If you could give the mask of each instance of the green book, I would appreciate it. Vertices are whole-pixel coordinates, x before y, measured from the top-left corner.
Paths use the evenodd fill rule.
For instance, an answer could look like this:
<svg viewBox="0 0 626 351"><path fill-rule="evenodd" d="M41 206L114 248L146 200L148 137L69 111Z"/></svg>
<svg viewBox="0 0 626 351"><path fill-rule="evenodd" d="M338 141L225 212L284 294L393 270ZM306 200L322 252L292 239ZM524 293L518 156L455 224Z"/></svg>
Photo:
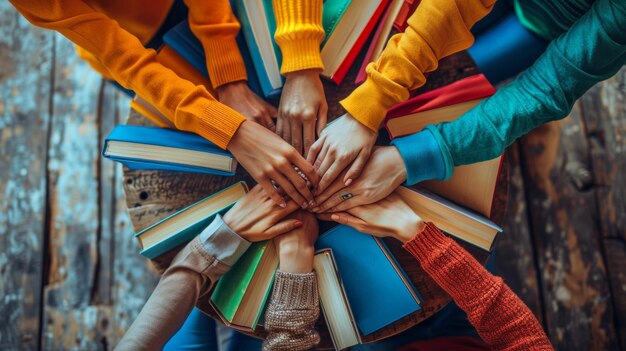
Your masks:
<svg viewBox="0 0 626 351"><path fill-rule="evenodd" d="M254 330L263 314L266 302L272 288L275 274L279 261L273 240L253 243L246 252L231 269L219 279L209 301L225 323L234 328L248 330Z"/></svg>

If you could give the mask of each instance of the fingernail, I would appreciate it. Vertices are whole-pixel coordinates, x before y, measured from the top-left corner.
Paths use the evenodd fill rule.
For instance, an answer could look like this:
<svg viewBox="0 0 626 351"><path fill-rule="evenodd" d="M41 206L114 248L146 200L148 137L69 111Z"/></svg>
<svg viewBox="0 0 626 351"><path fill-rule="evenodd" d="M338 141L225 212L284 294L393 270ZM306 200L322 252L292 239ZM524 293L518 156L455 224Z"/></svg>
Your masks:
<svg viewBox="0 0 626 351"><path fill-rule="evenodd" d="M279 206L283 208L286 208L286 203L282 202L284 203L280 203Z"/></svg>
<svg viewBox="0 0 626 351"><path fill-rule="evenodd" d="M319 207L315 207L311 210L314 212L319 212L320 208Z"/></svg>
<svg viewBox="0 0 626 351"><path fill-rule="evenodd" d="M317 207L317 205L315 201L316 200L311 200L310 202L309 200L309 205L312 207Z"/></svg>
<svg viewBox="0 0 626 351"><path fill-rule="evenodd" d="M349 186L352 182L352 179L348 179L347 181L346 179L345 186Z"/></svg>
<svg viewBox="0 0 626 351"><path fill-rule="evenodd" d="M301 207L304 209L306 209L308 207L308 203L306 202L304 203L303 203Z"/></svg>
<svg viewBox="0 0 626 351"><path fill-rule="evenodd" d="M302 226L304 224L302 223L304 222L298 221L294 223L294 228L298 228Z"/></svg>
<svg viewBox="0 0 626 351"><path fill-rule="evenodd" d="M332 220L337 221L339 218L339 216L335 214L332 214L331 217Z"/></svg>

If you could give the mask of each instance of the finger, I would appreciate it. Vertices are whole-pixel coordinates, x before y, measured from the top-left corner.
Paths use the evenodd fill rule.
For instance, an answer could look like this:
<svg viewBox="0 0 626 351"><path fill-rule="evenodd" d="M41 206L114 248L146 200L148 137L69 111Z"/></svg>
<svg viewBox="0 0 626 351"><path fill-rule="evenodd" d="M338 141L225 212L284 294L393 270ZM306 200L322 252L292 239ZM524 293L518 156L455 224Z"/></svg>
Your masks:
<svg viewBox="0 0 626 351"><path fill-rule="evenodd" d="M311 201L314 200L313 195L307 184L307 181L295 170L291 164L284 167L280 167L279 169L282 173L283 177L284 175L294 187L294 189L306 199L307 205L302 207L307 208ZM302 201L297 203L302 204Z"/></svg>
<svg viewBox="0 0 626 351"><path fill-rule="evenodd" d="M277 118L276 127L276 134L280 137L282 138L282 133L284 126L283 121L284 119L280 117Z"/></svg>
<svg viewBox="0 0 626 351"><path fill-rule="evenodd" d="M345 212L332 213L331 218L332 220L338 223L350 226L362 232L368 232L367 228L368 226L366 222L361 219L350 214Z"/></svg>
<svg viewBox="0 0 626 351"><path fill-rule="evenodd" d="M297 150L300 155L304 155L303 152L302 124L299 119L293 119L290 121L291 133L290 131L291 137L291 145Z"/></svg>
<svg viewBox="0 0 626 351"><path fill-rule="evenodd" d="M265 192L272 200L275 204L283 208L287 208L287 203L283 197L279 192L273 185L271 180L266 178L267 179L262 179L258 181L265 191Z"/></svg>
<svg viewBox="0 0 626 351"><path fill-rule="evenodd" d="M366 164L369 158L370 154L371 153L367 152L361 151L357 157L348 170L343 179L344 185L349 186L355 178L356 179L360 175Z"/></svg>
<svg viewBox="0 0 626 351"><path fill-rule="evenodd" d="M266 128L270 130L275 133L276 133L276 126L274 122L272 117L268 115L265 120Z"/></svg>
<svg viewBox="0 0 626 351"><path fill-rule="evenodd" d="M307 155L306 159L310 164L314 164L315 161L322 148L324 145L324 141L326 137L324 136L319 139L313 143Z"/></svg>
<svg viewBox="0 0 626 351"><path fill-rule="evenodd" d="M340 202L337 205L333 207L328 210L330 212L339 212L346 211L358 206L369 204L364 196L359 196L357 195Z"/></svg>
<svg viewBox="0 0 626 351"><path fill-rule="evenodd" d="M333 221L331 217L332 217L332 213L318 213L320 214L316 214L316 217L321 220L326 221Z"/></svg>
<svg viewBox="0 0 626 351"><path fill-rule="evenodd" d="M311 184L315 187L318 185L320 178L312 165L304 159L301 155L294 154L289 157L290 162L298 168L307 178ZM312 193L310 200L313 200ZM295 175L298 173L294 171ZM299 175L297 176L302 178ZM308 191L308 188L305 189Z"/></svg>
<svg viewBox="0 0 626 351"><path fill-rule="evenodd" d="M283 140L284 140L291 145L291 119L288 117L284 116L282 117L283 123L282 136Z"/></svg>
<svg viewBox="0 0 626 351"><path fill-rule="evenodd" d="M267 110L269 114L272 118L276 118L278 116L278 112L277 108L272 105L268 103L267 104Z"/></svg>
<svg viewBox="0 0 626 351"><path fill-rule="evenodd" d="M323 191L337 179L338 175L342 172L346 165L338 160L333 161L335 162L330 163L330 167L324 172L321 181L320 179L319 187L320 191Z"/></svg>
<svg viewBox="0 0 626 351"><path fill-rule="evenodd" d="M308 200L303 197L296 189L292 184L291 181L282 174L277 172L275 175L272 175L272 179L277 183L288 196L300 206L304 208L308 206ZM296 173L296 177L298 177L305 185L304 187L306 188L306 184L302 178Z"/></svg>
<svg viewBox="0 0 626 351"><path fill-rule="evenodd" d="M328 106L325 102L320 108L318 112L317 121L317 134L319 137L326 126L327 122L327 118Z"/></svg>
<svg viewBox="0 0 626 351"><path fill-rule="evenodd" d="M283 221L276 224L264 231L263 235L258 238L261 240L267 240L275 237L279 235L284 234L294 229L301 227L304 224L300 220L294 219L289 219Z"/></svg>
<svg viewBox="0 0 626 351"><path fill-rule="evenodd" d="M322 164L326 158L327 155L329 150L330 150L330 146L326 144L324 144L318 156L313 164L314 167L319 175L321 176L323 175L320 171Z"/></svg>
<svg viewBox="0 0 626 351"><path fill-rule="evenodd" d="M350 190L346 189L345 185L341 182L335 181L326 189L321 193L315 197L315 200L318 204L320 206L312 211L317 212L322 212L332 207L336 206L339 202L333 202L333 204L328 204L334 197L339 196L341 190L341 193L350 192Z"/></svg>
<svg viewBox="0 0 626 351"><path fill-rule="evenodd" d="M303 155L308 155L311 147L315 141L315 121L311 120L312 121L305 121L302 126L303 148Z"/></svg>
<svg viewBox="0 0 626 351"><path fill-rule="evenodd" d="M340 204L345 201L349 200L350 198L344 200L343 196L351 192L348 188L343 188L345 189L341 189L330 196L325 202L320 204L318 212L337 212L333 210L333 209ZM341 184L341 182L335 182L336 183Z"/></svg>

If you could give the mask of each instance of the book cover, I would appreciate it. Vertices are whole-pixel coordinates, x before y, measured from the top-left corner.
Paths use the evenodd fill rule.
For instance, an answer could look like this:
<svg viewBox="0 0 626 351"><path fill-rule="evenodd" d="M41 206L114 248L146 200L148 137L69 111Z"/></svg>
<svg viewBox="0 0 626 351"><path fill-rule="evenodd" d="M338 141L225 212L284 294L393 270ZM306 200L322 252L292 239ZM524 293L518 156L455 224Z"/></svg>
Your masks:
<svg viewBox="0 0 626 351"><path fill-rule="evenodd" d="M386 117L386 121L396 118L408 115L474 100L483 99L496 93L496 91L483 74L478 74L457 81L448 85L430 91L416 96L394 106L389 110Z"/></svg>
<svg viewBox="0 0 626 351"><path fill-rule="evenodd" d="M335 84L340 85L354 62L360 51L367 41L368 38L375 27L386 8L389 0L382 0L358 38L355 42L351 49L338 67L336 71L331 74L330 78Z"/></svg>
<svg viewBox="0 0 626 351"><path fill-rule="evenodd" d="M164 43L170 47L186 60L192 67L206 77L210 77L206 65L206 57L202 43L198 40L190 29L188 19L171 28L163 37ZM262 90L253 65L251 56L249 52L241 31L236 39L241 54L245 65L248 79L247 83L251 90L260 96L263 96Z"/></svg>
<svg viewBox="0 0 626 351"><path fill-rule="evenodd" d="M413 186L415 187L399 187L396 191L416 214L422 218L425 222L432 222L441 230L486 251L490 251L494 241L498 233L503 232L501 228L485 216L457 204L451 201L425 189Z"/></svg>
<svg viewBox="0 0 626 351"><path fill-rule="evenodd" d="M109 142L115 141L160 146L177 149L204 152L208 154L220 155L231 159L235 162L234 157L230 152L223 150L211 142L194 133L186 132L164 128L141 126L117 125L105 140L102 152L103 157L109 158L121 163L132 169L147 169L162 170L183 171L231 176L236 173L232 171L226 171L171 162L165 162L146 159L125 157L121 156L112 156L107 153Z"/></svg>
<svg viewBox="0 0 626 351"><path fill-rule="evenodd" d="M421 298L415 288L406 277L398 272L402 270L392 258L393 254L387 251L385 246L381 246L375 237L361 233L351 227L339 225L320 236L316 244L316 250L331 249L335 258L348 300L358 328L362 335L368 335L420 309Z"/></svg>
<svg viewBox="0 0 626 351"><path fill-rule="evenodd" d="M335 0L333 1L325 1L323 5L322 18L322 25L326 35L324 40L321 46L323 47L326 42L331 35L334 31L337 24L340 20L349 6L353 0Z"/></svg>
<svg viewBox="0 0 626 351"><path fill-rule="evenodd" d="M217 210L204 217L200 220L187 226L181 230L170 235L156 244L150 247L142 248L140 254L150 259L153 259L174 248L191 240L209 225L213 220L217 214L223 214L234 205L236 201L244 195L248 190L246 182L238 182L208 197L188 206L173 214L136 233L134 236L137 238L150 231L170 221L175 220L178 216L195 207L205 203L219 200L228 195L234 193L234 201L228 202Z"/></svg>
<svg viewBox="0 0 626 351"><path fill-rule="evenodd" d="M246 252L218 281L210 298L210 302L221 317L228 323L232 323L236 314L242 305L245 296L255 275L259 268L261 261L267 250L275 250L272 239L266 241L253 243ZM265 306L273 284L269 284L262 299L262 306ZM264 307L258 310L256 317L251 329L255 328L265 308Z"/></svg>

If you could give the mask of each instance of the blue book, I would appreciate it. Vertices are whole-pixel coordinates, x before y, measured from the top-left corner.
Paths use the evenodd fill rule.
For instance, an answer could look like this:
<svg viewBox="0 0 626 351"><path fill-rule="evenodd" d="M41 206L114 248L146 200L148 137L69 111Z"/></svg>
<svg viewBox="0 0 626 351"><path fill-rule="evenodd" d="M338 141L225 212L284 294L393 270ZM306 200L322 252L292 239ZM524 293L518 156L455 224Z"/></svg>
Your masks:
<svg viewBox="0 0 626 351"><path fill-rule="evenodd" d="M350 308L357 326L362 335L368 335L420 309L421 297L384 242L378 238L358 231L345 225L339 225L320 236L316 243L316 250L331 249L334 257Z"/></svg>
<svg viewBox="0 0 626 351"><path fill-rule="evenodd" d="M181 210L135 234L142 251L139 253L151 260L177 247L190 241L204 230L214 219L217 214L223 214L239 200L249 190L245 182L239 182Z"/></svg>
<svg viewBox="0 0 626 351"><path fill-rule="evenodd" d="M189 26L188 19L171 28L163 37L164 43L169 46L193 66L198 71L209 78L209 74L206 65L205 53L201 42L194 35ZM260 84L256 74L248 48L241 33L236 38L239 49L245 64L248 78L248 85L252 91L259 96L263 96Z"/></svg>
<svg viewBox="0 0 626 351"><path fill-rule="evenodd" d="M271 8L271 0L269 6L267 0L259 1L233 0L233 5L236 15L241 25L241 29L251 57L262 90L265 97L274 99L279 97L284 83L284 79L280 74L280 58L277 54L278 50L273 37L275 29L275 24L273 12L268 13L268 8Z"/></svg>
<svg viewBox="0 0 626 351"><path fill-rule="evenodd" d="M104 157L112 159L123 164L133 170L161 170L191 172L231 176L235 174L237 163L232 154L220 148L197 134L164 128L139 126L117 125L105 140L102 153Z"/></svg>

